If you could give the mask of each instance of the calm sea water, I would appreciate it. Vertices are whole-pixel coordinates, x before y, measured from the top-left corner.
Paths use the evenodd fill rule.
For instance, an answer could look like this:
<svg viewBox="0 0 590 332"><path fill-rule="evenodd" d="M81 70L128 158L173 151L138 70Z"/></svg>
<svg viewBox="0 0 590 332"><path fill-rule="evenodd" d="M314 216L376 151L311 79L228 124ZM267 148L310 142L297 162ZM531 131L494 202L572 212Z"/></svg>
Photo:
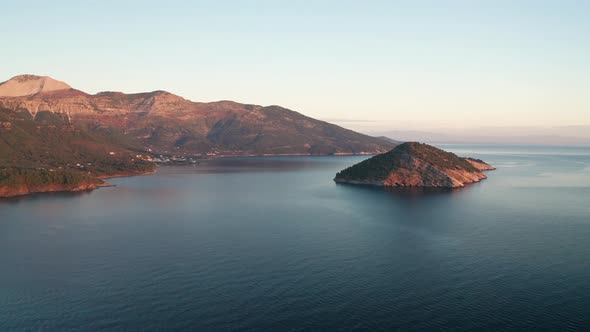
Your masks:
<svg viewBox="0 0 590 332"><path fill-rule="evenodd" d="M569 148L444 145L459 154L481 158L498 167L487 180L458 191L404 192L335 184L332 180L336 172L367 157L297 157L229 159L182 167L161 167L156 175L110 180L118 186L83 194L54 194L0 202L0 331L39 330L183 330L206 331L252 330L273 331L346 330L451 330L455 331L544 330L590 330L590 148Z"/></svg>

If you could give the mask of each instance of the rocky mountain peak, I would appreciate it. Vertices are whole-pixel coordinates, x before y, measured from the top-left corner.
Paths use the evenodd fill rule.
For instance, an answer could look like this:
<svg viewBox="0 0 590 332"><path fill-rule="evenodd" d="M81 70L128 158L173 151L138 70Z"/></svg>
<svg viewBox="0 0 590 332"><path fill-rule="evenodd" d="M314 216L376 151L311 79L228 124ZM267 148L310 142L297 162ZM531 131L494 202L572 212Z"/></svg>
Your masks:
<svg viewBox="0 0 590 332"><path fill-rule="evenodd" d="M47 76L40 76L27 74L13 77L7 81L0 83L0 96L5 97L12 97L33 95L41 92L45 92L63 90L72 89L69 85L63 82L59 81Z"/></svg>

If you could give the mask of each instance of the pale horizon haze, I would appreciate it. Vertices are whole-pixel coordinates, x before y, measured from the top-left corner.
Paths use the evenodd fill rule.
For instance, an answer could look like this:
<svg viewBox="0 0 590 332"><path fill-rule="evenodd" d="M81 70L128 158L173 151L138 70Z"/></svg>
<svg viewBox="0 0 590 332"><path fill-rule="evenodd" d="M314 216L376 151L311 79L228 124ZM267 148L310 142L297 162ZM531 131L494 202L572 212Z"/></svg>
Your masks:
<svg viewBox="0 0 590 332"><path fill-rule="evenodd" d="M264 105L277 104L316 118L330 121L348 128L374 133L396 130L466 129L483 127L524 128L561 128L565 136L569 126L590 127L590 2L572 1L197 1L28 1L6 1L2 6L2 50L0 54L0 82L20 74L47 75L90 93L108 90L131 92L166 90L194 101L230 100Z"/></svg>

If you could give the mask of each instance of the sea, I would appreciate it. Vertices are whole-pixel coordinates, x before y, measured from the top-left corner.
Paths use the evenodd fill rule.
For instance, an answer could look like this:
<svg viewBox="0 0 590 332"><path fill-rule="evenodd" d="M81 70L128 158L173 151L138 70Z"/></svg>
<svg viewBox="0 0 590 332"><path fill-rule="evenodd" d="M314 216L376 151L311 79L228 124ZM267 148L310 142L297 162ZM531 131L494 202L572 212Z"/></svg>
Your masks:
<svg viewBox="0 0 590 332"><path fill-rule="evenodd" d="M370 156L259 157L206 160L193 165L160 167L154 175L110 179L115 186L86 193L45 194L0 201L0 331L509 331L590 331L590 148L487 145L439 145L459 155L480 158L496 167L484 181L456 190L398 190L333 183L334 175L339 171Z"/></svg>

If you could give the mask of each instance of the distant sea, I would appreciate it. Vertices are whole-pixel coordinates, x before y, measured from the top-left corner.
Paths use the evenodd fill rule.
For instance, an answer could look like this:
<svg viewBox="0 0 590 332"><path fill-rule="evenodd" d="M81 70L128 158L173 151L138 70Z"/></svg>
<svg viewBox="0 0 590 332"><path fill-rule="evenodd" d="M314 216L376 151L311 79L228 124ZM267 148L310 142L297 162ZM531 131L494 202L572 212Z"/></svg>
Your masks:
<svg viewBox="0 0 590 332"><path fill-rule="evenodd" d="M368 156L235 158L206 161L193 166L162 167L153 175L108 180L117 186L80 194L52 194L0 201L0 331L79 331L118 330L253 331L404 330L496 331L507 330L538 331L590 330L590 148L443 145L452 152L485 160L499 169L488 173L488 179L460 190L390 190L333 183L334 173Z"/></svg>

